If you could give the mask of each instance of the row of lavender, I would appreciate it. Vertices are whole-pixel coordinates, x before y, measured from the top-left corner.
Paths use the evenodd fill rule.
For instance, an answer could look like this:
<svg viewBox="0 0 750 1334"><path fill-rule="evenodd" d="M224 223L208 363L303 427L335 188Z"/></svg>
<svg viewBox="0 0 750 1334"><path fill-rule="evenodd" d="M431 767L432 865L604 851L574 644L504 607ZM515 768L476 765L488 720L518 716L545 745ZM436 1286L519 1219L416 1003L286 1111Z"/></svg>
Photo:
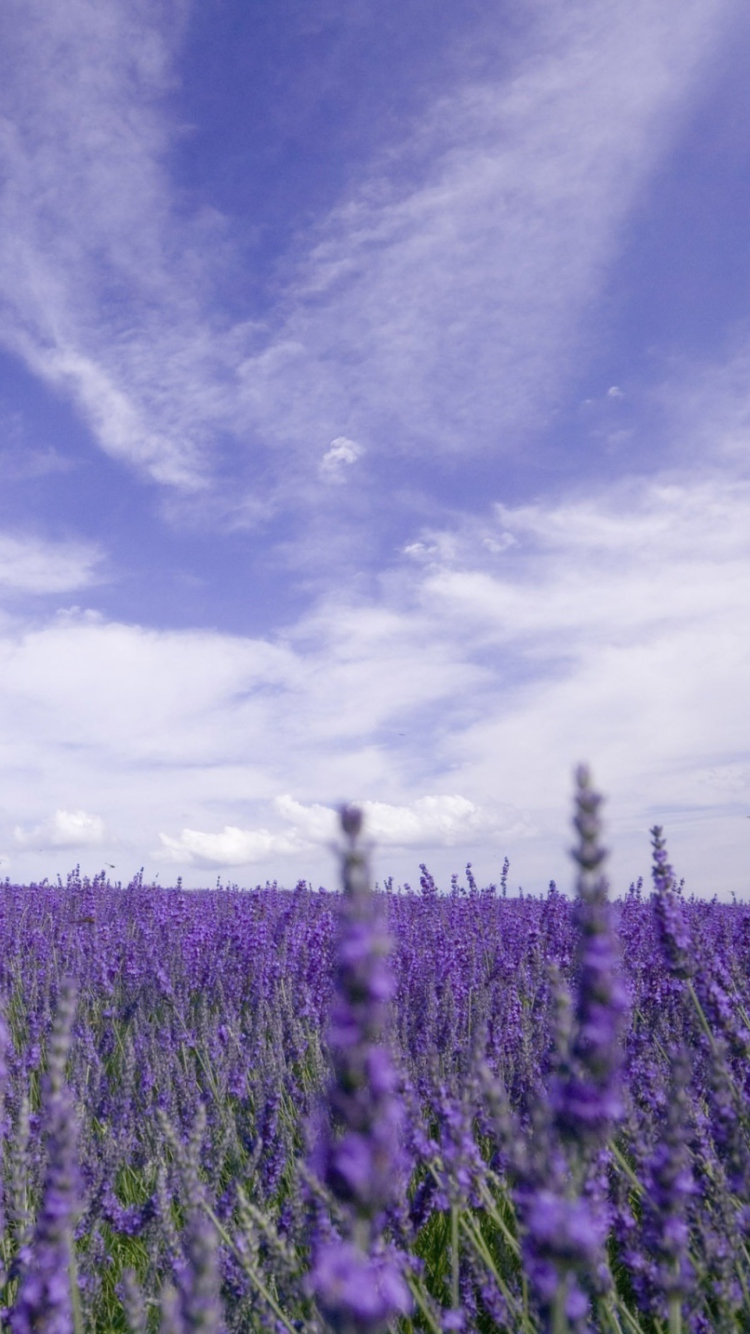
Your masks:
<svg viewBox="0 0 750 1334"><path fill-rule="evenodd" d="M750 907L683 899L654 830L654 892L644 897L640 884L610 907L602 874L597 797L581 769L576 800L578 883L575 904L551 887L545 898L505 896L505 883L480 890L471 877L443 897L423 867L420 894L370 893L357 812L344 812L344 894L280 889L192 893L69 877L66 886L0 886L0 994L3 998L0 1267L1 1327L25 1333L341 1330L611 1331L750 1330L750 1019Z"/></svg>

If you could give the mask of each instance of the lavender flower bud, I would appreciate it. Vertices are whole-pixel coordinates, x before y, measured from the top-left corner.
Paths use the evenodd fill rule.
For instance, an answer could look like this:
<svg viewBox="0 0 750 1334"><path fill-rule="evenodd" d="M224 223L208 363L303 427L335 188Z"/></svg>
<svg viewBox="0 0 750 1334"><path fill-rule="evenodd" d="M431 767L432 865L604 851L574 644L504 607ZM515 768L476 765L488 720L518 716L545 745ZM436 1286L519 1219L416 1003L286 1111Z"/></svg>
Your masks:
<svg viewBox="0 0 750 1334"><path fill-rule="evenodd" d="M575 919L578 930L576 998L572 1017L558 1000L559 1069L549 1088L550 1119L541 1103L536 1112L543 1143L526 1164L518 1160L520 1184L515 1194L521 1224L524 1267L544 1329L585 1327L591 1295L606 1291L611 1284L606 1258L607 1214L595 1169L600 1150L622 1112L620 1087L622 1059L620 1040L626 1003L605 880L599 871L606 855L600 844L599 808L603 799L592 790L588 770L581 765L576 774L577 784L575 825L580 837L573 855L579 867Z"/></svg>
<svg viewBox="0 0 750 1334"><path fill-rule="evenodd" d="M173 1285L167 1284L162 1292L160 1305L161 1311L160 1334L187 1334L185 1324L183 1319L179 1295Z"/></svg>
<svg viewBox="0 0 750 1334"><path fill-rule="evenodd" d="M395 1315L410 1310L410 1296L395 1256L385 1254L379 1236L385 1209L393 1198L394 1182L401 1170L399 1134L403 1111L395 1092L396 1079L389 1051L383 1042L387 1003L393 993L393 979L387 962L390 943L371 895L367 858L357 845L363 819L357 808L344 807L340 818L349 844L343 856L344 889L336 970L336 996L332 1011L328 1037L334 1077L328 1096L330 1123L318 1145L312 1164L343 1208L348 1236L328 1240L316 1247L310 1286L331 1326L340 1334L380 1330Z"/></svg>
<svg viewBox="0 0 750 1334"><path fill-rule="evenodd" d="M654 826L651 831L653 854L652 876L656 890L653 903L661 947L670 971L674 977L685 980L694 976L695 966L691 957L692 947L690 933L684 918L682 908L675 891L676 884L673 870L667 860L666 844L661 826Z"/></svg>
<svg viewBox="0 0 750 1334"><path fill-rule="evenodd" d="M10 1036L4 1016L0 1012L0 1127L5 1119L5 1095L7 1075L6 1053L10 1044ZM3 1184L0 1178L0 1237L4 1232L5 1228L4 1205L5 1205ZM0 1284L5 1282L5 1274L2 1260L0 1260Z"/></svg>
<svg viewBox="0 0 750 1334"><path fill-rule="evenodd" d="M121 1298L128 1326L129 1334L147 1334L147 1314L143 1294L137 1281L135 1273L132 1269L126 1269L123 1273L118 1294Z"/></svg>
<svg viewBox="0 0 750 1334"><path fill-rule="evenodd" d="M10 1323L13 1334L74 1334L72 1278L73 1258L73 1232L80 1196L80 1183L76 1152L76 1124L73 1098L63 1082L75 1005L75 989L70 981L64 983L50 1044L48 1068L43 1083L44 1129L48 1162L43 1186L41 1207Z"/></svg>
<svg viewBox="0 0 750 1334"><path fill-rule="evenodd" d="M196 1206L192 1212L187 1226L186 1265L180 1277L183 1324L188 1334L222 1334L224 1323L220 1287L217 1235L214 1227L200 1207Z"/></svg>
<svg viewBox="0 0 750 1334"><path fill-rule="evenodd" d="M681 1051L674 1062L672 1093L668 1103L666 1124L663 1139L655 1147L646 1164L647 1189L645 1200L643 1237L645 1249L652 1262L651 1281L657 1293L657 1305L666 1313L664 1302L678 1301L689 1292L693 1284L693 1271L688 1255L689 1228L687 1215L688 1203L696 1190L691 1168L687 1136L688 1103L687 1088L690 1075L690 1061L686 1051Z"/></svg>
<svg viewBox="0 0 750 1334"><path fill-rule="evenodd" d="M318 1247L312 1278L312 1285L320 1307L336 1334L372 1334L383 1329L395 1314L406 1313L411 1309L410 1295L397 1260L387 1255L367 1255L354 1243L338 1239Z"/></svg>
<svg viewBox="0 0 750 1334"><path fill-rule="evenodd" d="M595 1150L603 1142L622 1111L620 1084L622 1060L620 1040L628 999L619 976L619 961L605 878L596 874L606 855L600 844L600 822L598 812L602 797L591 789L588 770L581 765L576 773L578 788L574 823L581 837L573 856L581 868L577 883L576 923L578 928L577 1002L567 1071L552 1084L551 1100L558 1132L584 1149L588 1146Z"/></svg>

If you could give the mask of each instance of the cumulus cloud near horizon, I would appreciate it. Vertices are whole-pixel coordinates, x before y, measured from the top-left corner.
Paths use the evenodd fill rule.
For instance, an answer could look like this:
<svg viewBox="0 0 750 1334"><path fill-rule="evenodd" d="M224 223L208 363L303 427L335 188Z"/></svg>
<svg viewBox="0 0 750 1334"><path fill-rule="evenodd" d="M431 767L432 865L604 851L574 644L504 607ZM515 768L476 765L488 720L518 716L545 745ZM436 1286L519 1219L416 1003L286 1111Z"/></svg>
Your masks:
<svg viewBox="0 0 750 1334"><path fill-rule="evenodd" d="M299 851L301 846L299 841L283 834L279 835L262 828L246 830L226 825L220 833L205 832L184 828L178 838L159 833L162 846L160 859L179 864L193 864L206 867L232 867L250 865L269 856L282 856Z"/></svg>
<svg viewBox="0 0 750 1334"><path fill-rule="evenodd" d="M270 855L287 857L321 845L332 846L339 833L338 808L317 803L304 804L286 794L276 798L273 804L277 813L291 825L291 830L273 833L264 828L241 829L227 825L219 834L186 829L176 838L160 833L162 860L216 868L251 865ZM382 846L398 848L417 848L431 845L446 848L465 844L478 834L491 836L515 834L527 837L535 831L528 817L510 807L497 811L488 810L460 795L426 795L405 806L366 800L357 803L363 811L365 835Z"/></svg>
<svg viewBox="0 0 750 1334"><path fill-rule="evenodd" d="M108 835L104 821L100 817L80 809L74 810L58 809L45 821L29 829L17 826L14 831L14 838L17 845L22 848L32 847L38 849L69 849L98 847L106 842Z"/></svg>
<svg viewBox="0 0 750 1334"><path fill-rule="evenodd" d="M492 860L502 842L533 865L567 845L572 770L586 760L610 800L619 835L648 850L648 828L668 815L696 866L712 876L707 829L722 839L725 883L739 887L748 861L750 714L740 707L750 663L747 591L750 568L750 482L709 473L687 481L666 477L467 516L442 533L415 532L411 553L375 594L356 600L328 592L275 639L123 626L77 612L0 636L3 689L0 710L6 758L0 780L0 814L23 834L16 846L31 867L34 827L56 847L45 821L50 810L71 811L70 788L85 811L93 809L141 863L154 844L173 867L251 865L272 872L277 858L330 867L326 843L335 836L335 800L363 798L369 832L396 871L465 843Z"/></svg>

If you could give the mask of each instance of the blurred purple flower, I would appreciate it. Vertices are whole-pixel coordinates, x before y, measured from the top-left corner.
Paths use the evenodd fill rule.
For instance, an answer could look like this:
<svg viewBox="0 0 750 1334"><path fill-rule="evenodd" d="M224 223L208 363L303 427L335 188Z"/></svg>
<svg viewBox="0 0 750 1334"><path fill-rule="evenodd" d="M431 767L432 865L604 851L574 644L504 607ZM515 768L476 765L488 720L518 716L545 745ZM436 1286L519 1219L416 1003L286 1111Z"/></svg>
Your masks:
<svg viewBox="0 0 750 1334"><path fill-rule="evenodd" d="M321 1309L337 1334L371 1334L383 1328L395 1314L408 1312L411 1308L411 1297L403 1277L401 1263L394 1256L365 1254L354 1242L336 1239L317 1248L311 1281Z"/></svg>
<svg viewBox="0 0 750 1334"><path fill-rule="evenodd" d="M689 1232L688 1209L690 1199L698 1192L691 1168L688 1141L688 1087L690 1076L690 1061L686 1051L680 1050L673 1061L671 1096L668 1101L663 1135L647 1159L644 1176L643 1247L649 1261L641 1288L644 1296L655 1304L658 1314L667 1314L670 1301L679 1301L690 1292L694 1281L693 1268L689 1258Z"/></svg>
<svg viewBox="0 0 750 1334"><path fill-rule="evenodd" d="M622 1113L621 1090L621 1037L628 1000L620 977L619 958L609 902L607 880L598 872L607 853L600 846L599 807L603 798L591 789L589 772L582 766L578 769L575 825L580 837L573 856L579 866L575 920L578 932L576 983L577 993L572 1040L561 1073L553 1080L550 1096L555 1125L562 1138L574 1143L580 1152L598 1149Z"/></svg>
<svg viewBox="0 0 750 1334"><path fill-rule="evenodd" d="M76 1120L73 1099L63 1080L71 1039L71 1032L76 1003L76 991L73 982L67 979L62 985L57 1014L50 1039L47 1071L43 1078L43 1119L47 1158L40 1210L28 1252L24 1257L19 1289L9 1324L13 1334L73 1334L73 1233L79 1205L81 1187L76 1152Z"/></svg>
<svg viewBox="0 0 750 1334"><path fill-rule="evenodd" d="M357 808L345 807L341 814L341 825L348 842L343 857L343 893L335 979L336 991L328 1035L334 1078L328 1094L329 1121L316 1147L311 1164L343 1208L347 1234L344 1239L328 1239L315 1247L310 1286L322 1311L336 1331L377 1331L393 1316L411 1310L411 1299L395 1254L385 1259L380 1242L383 1217L403 1167L400 1134L403 1112L396 1091L396 1075L383 1039L387 1003L393 993L393 979L388 963L390 942L373 899L366 856L358 844L363 819Z"/></svg>
<svg viewBox="0 0 750 1334"><path fill-rule="evenodd" d="M677 893L674 873L667 859L667 852L662 827L655 826L651 829L652 843L652 876L655 887L653 905L661 948L670 971L675 978L684 979L693 978L695 971L690 933Z"/></svg>
<svg viewBox="0 0 750 1334"><path fill-rule="evenodd" d="M550 1140L522 1172L516 1199L523 1230L523 1251L525 1266L542 1320L548 1324L561 1309L575 1326L586 1318L590 1291L606 1289L610 1283L605 1254L608 1220L594 1172L599 1152L621 1114L621 1035L627 1006L625 991L619 976L619 961L605 878L599 872L606 855L600 844L599 794L592 790L588 769L581 765L576 774L577 785L575 825L580 838L573 855L579 867L575 918L578 934L575 1011L570 1029L563 1013L559 1029L568 1047L558 1054L559 1068L549 1087Z"/></svg>

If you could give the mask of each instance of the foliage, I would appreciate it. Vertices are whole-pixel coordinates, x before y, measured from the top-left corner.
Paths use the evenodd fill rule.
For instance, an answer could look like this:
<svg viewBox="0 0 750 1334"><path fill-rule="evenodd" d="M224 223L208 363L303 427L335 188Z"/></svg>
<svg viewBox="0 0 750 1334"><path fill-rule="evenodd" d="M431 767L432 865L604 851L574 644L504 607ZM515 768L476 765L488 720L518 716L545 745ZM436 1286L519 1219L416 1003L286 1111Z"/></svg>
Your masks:
<svg viewBox="0 0 750 1334"><path fill-rule="evenodd" d="M0 1319L3 1329L69 1334L372 1330L647 1334L750 1330L750 906L685 899L669 865L662 829L654 828L654 892L635 884L622 900L608 903L597 797L583 768L576 787L577 896L508 897L504 885L479 888L470 871L443 896L423 865L420 894L370 890L358 812L342 812L344 892L259 888L191 892L70 875L64 885L0 886L0 1068L2 1140L0 1235Z"/></svg>

